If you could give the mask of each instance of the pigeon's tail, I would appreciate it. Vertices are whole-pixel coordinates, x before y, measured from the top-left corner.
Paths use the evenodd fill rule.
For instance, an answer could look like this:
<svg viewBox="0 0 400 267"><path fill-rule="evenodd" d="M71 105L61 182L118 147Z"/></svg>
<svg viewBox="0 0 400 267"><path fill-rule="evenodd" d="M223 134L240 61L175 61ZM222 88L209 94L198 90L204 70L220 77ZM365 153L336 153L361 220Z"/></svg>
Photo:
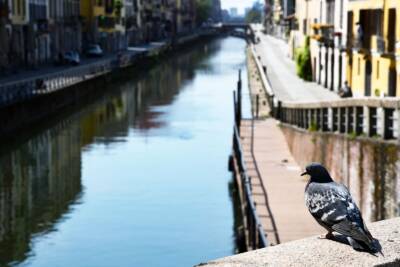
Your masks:
<svg viewBox="0 0 400 267"><path fill-rule="evenodd" d="M378 241L374 239L368 242L360 241L361 240L356 240L350 237L347 237L347 239L350 244L353 248L354 249L360 251L366 251L374 253L379 253L383 255L381 250L381 246L380 246Z"/></svg>

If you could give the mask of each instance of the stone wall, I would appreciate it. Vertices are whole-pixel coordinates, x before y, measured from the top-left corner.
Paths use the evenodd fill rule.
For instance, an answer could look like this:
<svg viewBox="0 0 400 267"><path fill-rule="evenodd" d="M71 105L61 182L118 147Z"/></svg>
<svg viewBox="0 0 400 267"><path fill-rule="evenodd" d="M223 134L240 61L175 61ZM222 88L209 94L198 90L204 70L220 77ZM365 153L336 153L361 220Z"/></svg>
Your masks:
<svg viewBox="0 0 400 267"><path fill-rule="evenodd" d="M287 124L281 124L281 128L284 134L290 149L295 159L301 166L305 166L310 162L319 162L326 166L335 180L343 183L348 187L362 212L366 221L375 221L383 219L395 217L400 215L400 145L395 141L385 141L374 138L356 137L348 135L333 133L312 132L294 127Z"/></svg>
<svg viewBox="0 0 400 267"><path fill-rule="evenodd" d="M352 249L341 235L336 236L335 241L313 237L294 241L229 257L197 265L199 266L222 267L239 267L278 266L381 266L400 266L400 218L397 218L368 224L368 227L374 237L377 238L382 249L382 254L375 255L363 252L358 252Z"/></svg>

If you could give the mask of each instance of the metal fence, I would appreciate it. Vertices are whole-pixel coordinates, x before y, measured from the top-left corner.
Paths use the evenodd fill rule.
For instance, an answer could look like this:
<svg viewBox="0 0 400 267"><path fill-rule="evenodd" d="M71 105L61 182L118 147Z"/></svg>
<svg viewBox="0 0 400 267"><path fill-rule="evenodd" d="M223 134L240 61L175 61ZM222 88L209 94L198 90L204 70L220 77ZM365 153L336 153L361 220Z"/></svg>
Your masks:
<svg viewBox="0 0 400 267"><path fill-rule="evenodd" d="M135 61L144 56L147 52L138 52L134 53L123 53L110 58L98 61L84 65L71 68L49 74L45 74L16 81L8 82L0 84L0 107L8 106L16 103L25 101L37 95L51 93L64 88L68 87L86 80L94 78L111 72L114 70L130 66L135 63ZM194 31L177 36L177 40L182 44L190 41L202 36L214 33L213 29L198 29ZM163 48L167 48L171 45L168 39Z"/></svg>
<svg viewBox="0 0 400 267"><path fill-rule="evenodd" d="M240 178L239 188L242 204L242 208L248 239L248 247L253 249L262 248L268 246L268 241L266 237L266 234L256 210L255 201L253 198L251 183L251 179L247 172L244 157L240 136L240 125L242 117L241 114L241 83L240 72L239 70L238 97L234 92L234 117L233 142L233 157L235 162L236 162Z"/></svg>
<svg viewBox="0 0 400 267"><path fill-rule="evenodd" d="M250 178L247 173L244 161L243 155L243 151L240 140L239 132L237 127L235 124L234 128L233 147L233 155L237 164L241 181L241 188L238 189L242 191L241 192L244 210L244 216L246 224L246 228L248 232L248 236L249 246L254 249L266 247L268 243L265 232L262 225L256 210L255 202L252 195L252 190L251 185Z"/></svg>
<svg viewBox="0 0 400 267"><path fill-rule="evenodd" d="M90 79L109 73L114 70L133 63L137 59L137 54L132 54L129 58L129 64L126 64L126 56L124 59L124 66L121 63L119 58L115 57L98 61L81 66L75 67L50 74L46 74L25 79L6 83L0 85L0 107L3 107L27 100L37 95L51 93L56 91L81 82Z"/></svg>

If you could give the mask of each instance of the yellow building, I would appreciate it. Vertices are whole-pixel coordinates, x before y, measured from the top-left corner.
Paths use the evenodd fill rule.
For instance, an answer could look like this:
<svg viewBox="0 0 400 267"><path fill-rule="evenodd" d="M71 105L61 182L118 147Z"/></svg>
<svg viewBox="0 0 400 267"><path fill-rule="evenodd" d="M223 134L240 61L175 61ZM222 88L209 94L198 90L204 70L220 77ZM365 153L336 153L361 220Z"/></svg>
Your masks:
<svg viewBox="0 0 400 267"><path fill-rule="evenodd" d="M397 70L400 70L400 48L397 41L400 40L400 27L399 20L395 19L400 16L400 1L396 0L363 0L359 1L349 1L347 17L348 18L347 29L348 34L347 43L347 78L355 96L400 96L400 88Z"/></svg>
<svg viewBox="0 0 400 267"><path fill-rule="evenodd" d="M105 0L101 1L95 0L80 0L81 10L81 14L84 19L84 26L83 30L84 34L84 42L89 43L99 43L105 51L112 52L124 48L125 38L124 15L123 8L124 4L123 0Z"/></svg>
<svg viewBox="0 0 400 267"><path fill-rule="evenodd" d="M305 45L306 37L312 37L314 30L312 29L312 25L320 22L320 0L297 0L295 8L295 19L297 26L297 30L292 30L290 34L289 43L291 48L290 51L291 57L294 58L295 52L296 49ZM319 50L320 50L318 41L312 38L310 40L310 50L312 59L313 79L315 81L317 81L317 71L319 63Z"/></svg>

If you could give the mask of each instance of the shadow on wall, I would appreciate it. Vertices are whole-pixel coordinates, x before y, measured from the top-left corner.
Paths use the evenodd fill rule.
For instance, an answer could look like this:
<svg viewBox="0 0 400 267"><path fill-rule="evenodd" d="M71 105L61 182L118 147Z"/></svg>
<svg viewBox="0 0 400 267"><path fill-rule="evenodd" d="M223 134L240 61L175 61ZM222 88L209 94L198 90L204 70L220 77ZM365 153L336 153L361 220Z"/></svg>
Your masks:
<svg viewBox="0 0 400 267"><path fill-rule="evenodd" d="M281 128L284 134L289 147L296 161L303 167L310 162L320 162L327 167L333 178L347 186L362 212L364 218L368 221L375 221L400 216L400 147L395 141L385 141L362 137L357 138L347 135L331 133L311 132L293 127L282 123Z"/></svg>

